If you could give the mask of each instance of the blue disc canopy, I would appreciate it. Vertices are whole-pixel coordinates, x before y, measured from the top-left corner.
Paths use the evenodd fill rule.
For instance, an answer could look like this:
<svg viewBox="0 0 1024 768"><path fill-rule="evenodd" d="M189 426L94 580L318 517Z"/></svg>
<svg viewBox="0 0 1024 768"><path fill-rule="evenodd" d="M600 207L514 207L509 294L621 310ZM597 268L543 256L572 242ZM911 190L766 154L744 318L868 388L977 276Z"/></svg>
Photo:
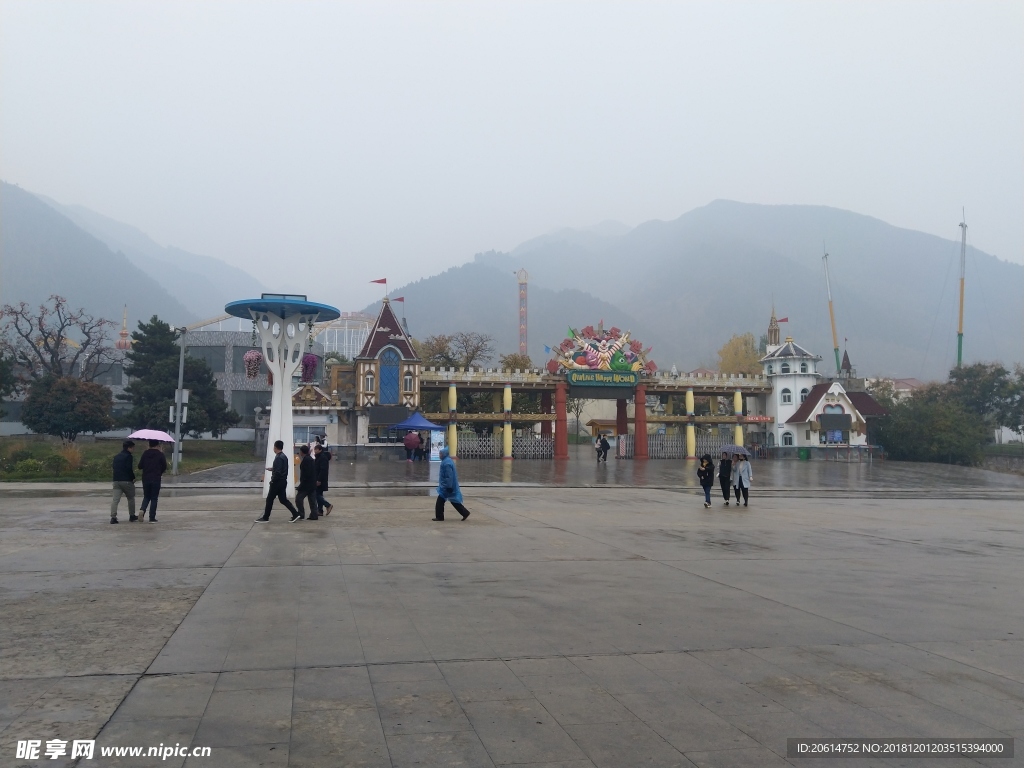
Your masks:
<svg viewBox="0 0 1024 768"><path fill-rule="evenodd" d="M225 306L225 312L233 316L245 319L251 319L253 313L270 313L283 318L296 315L317 315L316 322L328 322L339 318L341 313L338 309L332 306L316 302L309 301L305 295L263 293L259 299L248 299L231 302Z"/></svg>

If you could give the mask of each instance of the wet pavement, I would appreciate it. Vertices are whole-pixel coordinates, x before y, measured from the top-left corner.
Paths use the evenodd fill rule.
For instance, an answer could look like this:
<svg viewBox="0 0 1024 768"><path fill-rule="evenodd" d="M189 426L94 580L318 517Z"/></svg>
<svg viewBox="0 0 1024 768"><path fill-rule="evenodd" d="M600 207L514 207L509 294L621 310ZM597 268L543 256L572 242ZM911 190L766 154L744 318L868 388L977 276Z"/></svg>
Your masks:
<svg viewBox="0 0 1024 768"><path fill-rule="evenodd" d="M65 760L14 760L18 739L97 739L97 757L81 766L626 766L817 766L825 761L785 759L787 737L1024 737L1024 617L1019 596L1024 574L1024 516L1018 499L832 498L777 494L753 498L750 508L705 508L691 491L636 486L589 488L468 487L469 520L432 523L432 499L350 488L334 496L337 507L327 519L289 524L279 508L266 526L252 524L260 502L252 491L162 499L157 524L107 524L108 499L91 493L3 502L0 515L0 765L65 765ZM101 758L100 748L176 744L211 747L211 758ZM899 477L935 487L941 475L889 464L872 481L915 490ZM830 468L791 462L805 477L831 482ZM1016 760L942 760L941 766L1023 764ZM848 764L927 766L927 760L873 760ZM755 468L755 482L770 473L766 461ZM386 471L423 471L393 464Z"/></svg>
<svg viewBox="0 0 1024 768"><path fill-rule="evenodd" d="M753 459L754 489L866 491L889 489L914 493L946 489L961 491L968 489L1024 490L1024 476L958 466L877 460L870 462L770 460ZM459 460L458 465L460 484L498 484L571 487L627 486L634 487L680 487L697 489L696 462L681 460L615 460L597 463L589 446L570 446L570 459L566 461L542 460ZM361 461L357 462L337 461L331 464L331 484L339 487L348 485L360 487L396 484L430 484L436 482L438 464L427 462ZM260 482L264 464L258 463L226 466L183 477L182 482Z"/></svg>

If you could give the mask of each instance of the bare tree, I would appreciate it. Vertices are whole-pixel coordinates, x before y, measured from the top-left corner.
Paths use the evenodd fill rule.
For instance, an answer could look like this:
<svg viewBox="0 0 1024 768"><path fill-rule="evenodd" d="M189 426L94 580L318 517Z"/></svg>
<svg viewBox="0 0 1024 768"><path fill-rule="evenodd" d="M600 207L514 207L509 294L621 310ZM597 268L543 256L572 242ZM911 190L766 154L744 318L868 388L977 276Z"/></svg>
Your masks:
<svg viewBox="0 0 1024 768"><path fill-rule="evenodd" d="M574 415L576 426L576 442L579 443L580 421L583 411L588 403L588 399L577 397L566 397L566 406L567 412Z"/></svg>
<svg viewBox="0 0 1024 768"><path fill-rule="evenodd" d="M419 353L424 364L443 367L459 367L463 368L476 367L492 359L494 352L492 336L476 332L459 332L451 335L440 334L428 337L418 344Z"/></svg>
<svg viewBox="0 0 1024 768"><path fill-rule="evenodd" d="M52 294L47 303L39 306L38 311L34 311L23 301L18 306L4 305L0 311L0 316L5 320L0 339L0 349L12 358L19 372L35 379L46 376L78 378L85 381L92 381L110 369L116 358L109 334L114 322L87 314L84 309L69 310L66 298Z"/></svg>

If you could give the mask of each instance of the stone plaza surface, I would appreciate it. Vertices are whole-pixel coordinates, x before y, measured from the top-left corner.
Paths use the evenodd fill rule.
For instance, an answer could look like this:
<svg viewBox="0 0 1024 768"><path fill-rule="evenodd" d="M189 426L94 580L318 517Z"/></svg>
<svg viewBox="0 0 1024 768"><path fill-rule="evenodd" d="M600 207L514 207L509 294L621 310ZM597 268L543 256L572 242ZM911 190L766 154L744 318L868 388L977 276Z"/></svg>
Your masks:
<svg viewBox="0 0 1024 768"><path fill-rule="evenodd" d="M252 524L261 503L255 492L183 493L161 500L158 524L107 524L109 497L97 491L22 494L0 489L0 765L62 765L68 760L16 761L18 739L97 739L97 757L81 766L738 766L825 765L825 759L785 759L787 737L1017 737L1017 759L827 761L827 765L1023 765L1024 709L1024 494L1020 485L975 471L907 467L865 492L753 494L749 508L705 508L693 490L634 487L576 488L482 487L466 490L471 519L431 523L433 501L421 487L401 495L346 488L329 518L292 524L278 507L267 526ZM208 758L101 758L100 747L176 744L211 747ZM790 462L785 488L820 470ZM974 477L969 500L948 497ZM909 492L910 498L884 498L886 486Z"/></svg>

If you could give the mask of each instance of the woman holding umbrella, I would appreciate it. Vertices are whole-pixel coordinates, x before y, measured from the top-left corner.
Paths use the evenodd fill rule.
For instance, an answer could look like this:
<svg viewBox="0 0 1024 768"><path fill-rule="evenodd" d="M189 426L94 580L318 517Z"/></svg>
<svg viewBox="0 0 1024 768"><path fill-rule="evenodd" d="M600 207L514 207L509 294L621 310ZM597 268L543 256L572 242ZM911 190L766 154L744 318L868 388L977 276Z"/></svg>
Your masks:
<svg viewBox="0 0 1024 768"><path fill-rule="evenodd" d="M748 493L752 478L752 474L750 462L747 459L746 453L735 453L732 466L732 481L734 488L737 507L742 493L743 503L744 507L748 505Z"/></svg>

